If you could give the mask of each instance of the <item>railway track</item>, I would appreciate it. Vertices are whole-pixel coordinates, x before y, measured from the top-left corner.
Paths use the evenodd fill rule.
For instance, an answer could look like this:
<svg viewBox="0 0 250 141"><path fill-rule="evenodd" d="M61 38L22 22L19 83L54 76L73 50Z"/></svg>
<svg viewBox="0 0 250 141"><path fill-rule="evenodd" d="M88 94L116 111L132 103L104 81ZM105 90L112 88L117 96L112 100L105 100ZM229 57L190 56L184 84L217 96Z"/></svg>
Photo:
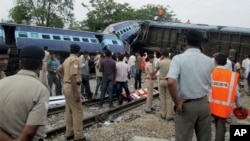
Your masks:
<svg viewBox="0 0 250 141"><path fill-rule="evenodd" d="M109 110L103 112L90 117L84 118L83 121L83 126L84 128L92 125L96 123L104 121L111 115L121 114L122 113L135 108L145 103L146 98L141 98L143 99L134 100L131 102ZM47 136L47 138L57 134L57 133L61 133L65 131L66 127L67 126L63 125L62 126L49 130L46 132ZM160 94L158 93L153 96L156 97Z"/></svg>
<svg viewBox="0 0 250 141"><path fill-rule="evenodd" d="M55 114L60 113L65 111L65 106L63 105L64 106L59 106L51 108L48 109L48 113L47 116L49 116ZM89 106L94 105L98 103L99 99L93 99L89 101L85 101L81 103L84 105ZM90 79L95 79L96 77L96 75L92 73L91 72L89 79L92 80ZM106 97L105 99L104 103L106 101Z"/></svg>
<svg viewBox="0 0 250 141"><path fill-rule="evenodd" d="M52 114L57 114L63 112L65 112L65 105L61 106L60 106L48 109L48 113L47 116L54 115ZM82 105L90 106L97 105L99 104L99 100L101 99L93 99L89 101L86 101L82 102ZM108 97L105 97L104 102L104 103L108 102ZM113 101L115 101L118 99L114 97L113 96Z"/></svg>

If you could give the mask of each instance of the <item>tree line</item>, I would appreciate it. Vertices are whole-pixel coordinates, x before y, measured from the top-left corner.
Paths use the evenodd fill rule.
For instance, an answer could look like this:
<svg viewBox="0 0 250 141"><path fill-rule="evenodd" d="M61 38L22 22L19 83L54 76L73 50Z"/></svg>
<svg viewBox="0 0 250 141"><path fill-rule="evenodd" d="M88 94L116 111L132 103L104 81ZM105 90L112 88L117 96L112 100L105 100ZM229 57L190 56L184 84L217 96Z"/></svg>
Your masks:
<svg viewBox="0 0 250 141"><path fill-rule="evenodd" d="M43 26L50 27L65 28L77 30L93 31L94 32L101 31L110 24L127 20L138 20L153 19L158 13L159 9L162 9L164 15L164 20L170 21L181 22L177 18L173 18L176 16L169 6L158 5L152 4L145 5L138 9L133 8L129 3L118 3L113 0L89 0L89 4L81 3L82 7L88 10L86 15L86 19L80 21L76 20L73 12L74 8L74 0L15 0L15 4L9 11L9 16L7 20L2 19L2 22L14 23L21 24Z"/></svg>

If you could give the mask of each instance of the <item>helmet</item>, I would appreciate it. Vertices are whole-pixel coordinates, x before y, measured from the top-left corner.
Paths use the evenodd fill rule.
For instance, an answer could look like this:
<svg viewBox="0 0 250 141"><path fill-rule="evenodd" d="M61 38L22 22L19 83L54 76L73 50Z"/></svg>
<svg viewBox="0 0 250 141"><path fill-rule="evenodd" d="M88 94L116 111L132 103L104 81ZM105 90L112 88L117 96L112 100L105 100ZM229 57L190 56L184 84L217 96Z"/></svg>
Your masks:
<svg viewBox="0 0 250 141"><path fill-rule="evenodd" d="M249 110L243 107L239 108L234 108L233 113L236 118L242 120L247 118L249 114Z"/></svg>

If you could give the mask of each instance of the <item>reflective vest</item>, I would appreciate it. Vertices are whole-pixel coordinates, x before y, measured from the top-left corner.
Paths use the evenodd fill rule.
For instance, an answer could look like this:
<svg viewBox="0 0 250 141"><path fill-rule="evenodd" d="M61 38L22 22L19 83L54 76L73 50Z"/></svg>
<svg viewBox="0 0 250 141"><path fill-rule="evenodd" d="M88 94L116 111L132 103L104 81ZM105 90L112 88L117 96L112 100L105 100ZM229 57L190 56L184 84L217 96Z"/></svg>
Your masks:
<svg viewBox="0 0 250 141"><path fill-rule="evenodd" d="M219 67L217 67L213 70L212 75L212 90L210 96L209 94L210 109L212 114L222 118L228 118L231 112L232 112L232 108L235 102L236 96L236 91L239 75L240 74L231 71L231 70L225 68Z"/></svg>

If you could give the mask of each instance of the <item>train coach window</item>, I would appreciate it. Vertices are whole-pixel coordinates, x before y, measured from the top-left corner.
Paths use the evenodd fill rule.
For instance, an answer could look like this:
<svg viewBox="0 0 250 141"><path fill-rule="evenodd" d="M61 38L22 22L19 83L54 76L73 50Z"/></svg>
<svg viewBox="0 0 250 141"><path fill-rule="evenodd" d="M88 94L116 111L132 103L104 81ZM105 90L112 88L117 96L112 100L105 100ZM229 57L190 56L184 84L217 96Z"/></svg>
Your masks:
<svg viewBox="0 0 250 141"><path fill-rule="evenodd" d="M77 37L73 37L73 41L79 41L81 40Z"/></svg>
<svg viewBox="0 0 250 141"><path fill-rule="evenodd" d="M70 37L65 36L64 35L63 40L70 41Z"/></svg>
<svg viewBox="0 0 250 141"><path fill-rule="evenodd" d="M114 40L112 40L113 45L114 44L118 44L118 42Z"/></svg>
<svg viewBox="0 0 250 141"><path fill-rule="evenodd" d="M48 35L42 34L42 38L45 39L50 39L50 35Z"/></svg>
<svg viewBox="0 0 250 141"><path fill-rule="evenodd" d="M120 32L115 32L117 33L115 34L119 36L120 34Z"/></svg>
<svg viewBox="0 0 250 141"><path fill-rule="evenodd" d="M53 39L56 40L61 40L60 36L55 36L54 34Z"/></svg>
<svg viewBox="0 0 250 141"><path fill-rule="evenodd" d="M19 32L18 35L20 37L28 37L27 33L23 32Z"/></svg>
<svg viewBox="0 0 250 141"><path fill-rule="evenodd" d="M89 42L88 38L82 38L82 41L85 42Z"/></svg>
<svg viewBox="0 0 250 141"><path fill-rule="evenodd" d="M97 43L97 40L95 39L91 39L92 44L93 43Z"/></svg>
<svg viewBox="0 0 250 141"><path fill-rule="evenodd" d="M38 33L30 33L30 37L33 38L38 38L38 36L39 38Z"/></svg>

